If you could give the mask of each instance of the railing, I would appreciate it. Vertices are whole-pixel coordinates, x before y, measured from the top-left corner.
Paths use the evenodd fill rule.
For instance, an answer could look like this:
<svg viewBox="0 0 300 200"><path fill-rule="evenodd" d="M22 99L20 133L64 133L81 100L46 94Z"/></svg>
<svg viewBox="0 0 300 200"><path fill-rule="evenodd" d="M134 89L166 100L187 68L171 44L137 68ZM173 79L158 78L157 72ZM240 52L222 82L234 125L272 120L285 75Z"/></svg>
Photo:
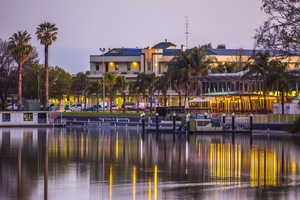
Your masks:
<svg viewBox="0 0 300 200"><path fill-rule="evenodd" d="M277 114L253 114L253 123L291 123L297 120L300 116L300 114L287 114L283 115ZM249 122L250 118L250 115L248 114L236 114L235 117L235 121L238 122ZM232 119L232 114L225 114L225 121L231 121Z"/></svg>

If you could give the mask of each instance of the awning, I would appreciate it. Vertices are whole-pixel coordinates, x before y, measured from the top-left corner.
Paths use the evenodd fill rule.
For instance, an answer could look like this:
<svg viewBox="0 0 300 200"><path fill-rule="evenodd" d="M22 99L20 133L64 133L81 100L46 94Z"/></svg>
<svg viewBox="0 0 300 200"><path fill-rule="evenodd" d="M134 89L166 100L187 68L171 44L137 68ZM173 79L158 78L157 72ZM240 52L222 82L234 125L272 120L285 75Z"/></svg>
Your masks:
<svg viewBox="0 0 300 200"><path fill-rule="evenodd" d="M193 103L205 102L209 102L209 98L202 98L198 97L194 99L189 101L190 103L195 102Z"/></svg>

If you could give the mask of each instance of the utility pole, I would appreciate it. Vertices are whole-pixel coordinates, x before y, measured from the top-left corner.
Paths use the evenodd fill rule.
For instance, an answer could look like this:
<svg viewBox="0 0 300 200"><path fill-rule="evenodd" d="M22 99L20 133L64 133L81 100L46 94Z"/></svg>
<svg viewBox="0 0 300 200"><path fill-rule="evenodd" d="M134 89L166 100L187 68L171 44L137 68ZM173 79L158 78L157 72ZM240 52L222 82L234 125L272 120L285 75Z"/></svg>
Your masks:
<svg viewBox="0 0 300 200"><path fill-rule="evenodd" d="M187 16L185 16L185 28L186 42L186 49L188 49L188 35L192 33L190 32L189 31L189 17Z"/></svg>

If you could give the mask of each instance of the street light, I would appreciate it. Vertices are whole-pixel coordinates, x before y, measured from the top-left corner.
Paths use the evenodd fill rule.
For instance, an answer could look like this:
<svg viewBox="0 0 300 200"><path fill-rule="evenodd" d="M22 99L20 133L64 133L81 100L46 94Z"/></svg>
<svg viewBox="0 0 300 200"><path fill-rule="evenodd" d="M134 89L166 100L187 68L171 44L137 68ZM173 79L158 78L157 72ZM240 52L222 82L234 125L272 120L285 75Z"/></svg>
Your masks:
<svg viewBox="0 0 300 200"><path fill-rule="evenodd" d="M103 58L102 62L103 66L103 113L105 109L105 102L104 104L105 100L105 88L104 75L105 71L104 60L104 53L106 49L104 48L100 48L100 50L102 53Z"/></svg>
<svg viewBox="0 0 300 200"><path fill-rule="evenodd" d="M40 78L39 69L37 70L38 76L38 81L37 79L38 83L38 90L37 88L38 92L38 98L39 104L41 102L40 99Z"/></svg>

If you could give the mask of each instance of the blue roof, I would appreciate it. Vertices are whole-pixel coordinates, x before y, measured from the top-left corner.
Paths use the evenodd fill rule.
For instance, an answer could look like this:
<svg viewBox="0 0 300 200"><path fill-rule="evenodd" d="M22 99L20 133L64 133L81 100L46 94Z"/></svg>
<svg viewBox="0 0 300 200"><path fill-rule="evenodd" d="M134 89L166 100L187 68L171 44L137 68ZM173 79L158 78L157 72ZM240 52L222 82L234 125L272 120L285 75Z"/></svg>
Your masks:
<svg viewBox="0 0 300 200"><path fill-rule="evenodd" d="M110 52L105 53L105 56L140 56L142 52L142 49L138 48L115 48L109 51Z"/></svg>
<svg viewBox="0 0 300 200"><path fill-rule="evenodd" d="M174 55L178 54L181 50L182 49L163 49L163 55Z"/></svg>
<svg viewBox="0 0 300 200"><path fill-rule="evenodd" d="M256 50L239 49L207 49L207 54L210 55L210 54L215 55L226 55L230 56L231 55L240 55L251 56L258 52L258 50L254 51Z"/></svg>

